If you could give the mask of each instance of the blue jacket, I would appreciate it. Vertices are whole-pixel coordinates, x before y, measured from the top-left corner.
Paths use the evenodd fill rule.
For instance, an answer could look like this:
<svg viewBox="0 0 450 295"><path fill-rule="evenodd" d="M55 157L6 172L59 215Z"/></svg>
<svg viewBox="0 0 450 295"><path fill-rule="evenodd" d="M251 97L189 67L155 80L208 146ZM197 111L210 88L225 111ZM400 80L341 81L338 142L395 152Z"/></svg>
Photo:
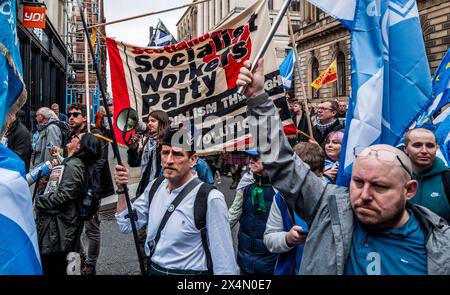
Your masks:
<svg viewBox="0 0 450 295"><path fill-rule="evenodd" d="M237 261L243 274L273 274L275 264L278 255L269 252L263 241L263 237L268 217L275 192L269 184L267 177L259 178L255 174L255 183L251 184L244 188L243 205L243 211L240 220L240 227L238 235L238 250ZM263 185L263 189L265 208L265 212L257 212L252 201L252 192L260 180Z"/></svg>

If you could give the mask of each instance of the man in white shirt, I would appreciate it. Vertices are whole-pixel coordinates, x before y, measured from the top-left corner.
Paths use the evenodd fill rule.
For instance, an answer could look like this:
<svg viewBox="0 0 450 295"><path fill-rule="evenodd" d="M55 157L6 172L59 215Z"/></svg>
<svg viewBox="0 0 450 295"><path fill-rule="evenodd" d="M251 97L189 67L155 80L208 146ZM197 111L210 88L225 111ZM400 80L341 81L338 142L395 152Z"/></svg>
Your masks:
<svg viewBox="0 0 450 295"><path fill-rule="evenodd" d="M156 191L149 207L149 193L155 180L148 184L144 192L132 205L137 214L137 229L147 224L147 236L145 251L150 258L148 270L150 274L208 274L207 257L203 246L200 232L197 228L194 219L194 204L197 194L202 184L192 169L197 162L197 155L188 140L189 136L178 136L186 130L169 129L166 133L161 148L161 161L164 175L164 179ZM207 200L206 223L208 246L212 264L212 273L217 274L224 274L237 275L239 271L234 254L231 232L228 222L228 210L222 193L213 188L209 193ZM116 217L121 233L131 233L131 228L130 220L125 217L128 213L122 186L128 182L128 168L118 165L115 172L115 176L119 197L116 210ZM185 187L189 188L198 182L187 194L177 207L174 200ZM157 233L166 211L172 213L158 237Z"/></svg>

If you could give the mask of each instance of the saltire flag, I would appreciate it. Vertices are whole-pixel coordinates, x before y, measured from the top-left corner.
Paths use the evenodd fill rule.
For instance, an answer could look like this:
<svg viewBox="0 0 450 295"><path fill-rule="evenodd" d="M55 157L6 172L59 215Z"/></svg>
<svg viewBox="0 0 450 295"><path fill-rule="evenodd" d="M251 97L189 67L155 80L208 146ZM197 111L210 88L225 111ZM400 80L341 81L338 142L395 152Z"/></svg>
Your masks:
<svg viewBox="0 0 450 295"><path fill-rule="evenodd" d="M29 187L25 177L25 166L23 161L13 152L4 146L0 144L0 275L37 275L42 273L37 237L36 227L33 214L32 199Z"/></svg>
<svg viewBox="0 0 450 295"><path fill-rule="evenodd" d="M433 100L427 109L419 118L416 123L416 127L428 127L425 125L429 124L436 112L440 110L444 106L450 103L450 47L447 52L436 71L432 80L432 96Z"/></svg>
<svg viewBox="0 0 450 295"><path fill-rule="evenodd" d="M151 37L151 39L148 45L149 47L160 46L164 46L172 44L176 44L177 42L173 36L166 27L160 19Z"/></svg>
<svg viewBox="0 0 450 295"><path fill-rule="evenodd" d="M294 75L294 68L295 60L294 49L291 49L284 59L279 68L281 79L282 77L283 86L285 90L289 90L291 88L292 82Z"/></svg>
<svg viewBox="0 0 450 295"><path fill-rule="evenodd" d="M25 176L25 166L23 161L12 151L0 144L0 274L16 275L21 274L42 274L36 230L32 208L31 195ZM22 77L22 65L19 51L16 26L16 1L9 1L1 0L0 5L2 11L0 17L0 134L4 132L9 123L8 114L18 111L26 100L26 92Z"/></svg>
<svg viewBox="0 0 450 295"><path fill-rule="evenodd" d="M163 110L171 117L174 126L195 124L195 148L199 153L239 150L244 150L252 144L246 109L246 98L237 94L236 79L245 60L253 60L261 47L270 29L269 14L266 1L258 0L243 11L214 30L194 39L162 47L138 47L108 38L106 40L108 51L111 73L112 88L114 100L114 120L124 109L131 108L138 112L139 119L153 110ZM287 135L296 130L288 110L274 49L271 44L264 57L265 89L277 107ZM123 137L129 138L129 134L124 135L115 125L115 132L118 143L124 144Z"/></svg>
<svg viewBox="0 0 450 295"><path fill-rule="evenodd" d="M396 146L408 128L426 108L431 98L431 78L422 33L416 1L412 0L383 0L375 1L353 0L344 1L326 0L307 0L339 20L351 32L351 67L352 95L349 99L349 104L337 183L345 186L349 185L352 165L355 159L354 150L356 146L366 147L375 144L383 143Z"/></svg>
<svg viewBox="0 0 450 295"><path fill-rule="evenodd" d="M18 111L26 101L26 91L22 76L22 64L19 49L19 42L17 37L16 20L16 1L9 1L1 0L0 4L2 11L0 14L0 96L0 134L4 132L5 127L9 124L9 119L7 115Z"/></svg>
<svg viewBox="0 0 450 295"><path fill-rule="evenodd" d="M336 60L334 60L327 69L320 74L311 84L311 86L315 88L316 90L320 89L323 86L335 81L337 81L337 64Z"/></svg>
<svg viewBox="0 0 450 295"><path fill-rule="evenodd" d="M440 152L445 159L447 166L450 165L450 107L447 107L441 114L436 117L433 121L434 126L436 126L435 134L438 144L440 148Z"/></svg>

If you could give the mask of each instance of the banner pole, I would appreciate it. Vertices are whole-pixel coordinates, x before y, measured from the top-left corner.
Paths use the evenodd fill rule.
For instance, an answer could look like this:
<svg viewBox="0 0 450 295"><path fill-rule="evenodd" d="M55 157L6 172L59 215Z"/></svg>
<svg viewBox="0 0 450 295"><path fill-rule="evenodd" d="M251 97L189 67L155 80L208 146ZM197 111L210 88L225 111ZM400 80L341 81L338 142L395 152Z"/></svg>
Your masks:
<svg viewBox="0 0 450 295"><path fill-rule="evenodd" d="M89 62L88 51L88 41L87 36L85 36L84 41L84 52L85 72L85 91L86 101L85 106L86 104L87 129L89 133L90 131L90 102L89 81L89 67L88 60ZM87 17L87 12L86 8L84 8L84 13L86 19Z"/></svg>
<svg viewBox="0 0 450 295"><path fill-rule="evenodd" d="M144 17L163 13L175 10L200 4L202 3L212 1L210 0L203 0L201 1L195 2L176 7L171 8L158 11L154 12L147 13L139 15L121 19L109 22L93 25L92 25L86 28L88 29L110 25L135 19ZM83 29L79 29L76 31L80 31Z"/></svg>
<svg viewBox="0 0 450 295"><path fill-rule="evenodd" d="M296 44L293 30L289 11L287 11L287 16L289 28L289 34L291 39L292 47L295 56L296 64L300 81L303 96L305 112L307 117L308 130L310 137L315 141L312 130L312 126L309 109L308 108L308 102L301 72L299 56L296 48Z"/></svg>
<svg viewBox="0 0 450 295"><path fill-rule="evenodd" d="M259 60L263 57L274 35L282 20L282 19L289 7L291 0L286 0L283 5L278 14L269 32L260 49L254 59L251 66L250 71L253 73ZM237 89L237 94L243 95L244 92L246 88L246 86L239 86L238 91Z"/></svg>
<svg viewBox="0 0 450 295"><path fill-rule="evenodd" d="M124 193L127 206L129 212L127 216L130 220L135 245L138 257L141 274L143 275L146 273L144 265L143 257L139 245L138 240L136 223L137 217L136 212L132 210L132 208L127 186L123 184ZM107 117L109 126L112 128L113 124L108 108L106 96L103 84L101 78L100 73L94 52L91 42L88 42L88 44L97 78L102 97L103 106L105 107ZM113 151L117 159L118 165L123 165L121 159L117 142L116 137L114 132L112 132L112 143ZM83 25L84 30L87 40L90 40L89 32L87 28L86 21L83 14L83 6L81 0L77 0Z"/></svg>

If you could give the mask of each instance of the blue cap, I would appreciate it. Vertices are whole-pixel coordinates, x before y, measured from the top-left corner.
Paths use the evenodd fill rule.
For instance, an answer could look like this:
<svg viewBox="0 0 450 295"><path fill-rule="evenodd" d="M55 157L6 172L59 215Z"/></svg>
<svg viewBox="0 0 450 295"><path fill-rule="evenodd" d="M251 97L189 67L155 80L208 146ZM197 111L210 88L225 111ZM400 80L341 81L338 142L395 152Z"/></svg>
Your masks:
<svg viewBox="0 0 450 295"><path fill-rule="evenodd" d="M258 150L256 149L251 149L244 151L246 154L253 156L259 156L260 154Z"/></svg>

